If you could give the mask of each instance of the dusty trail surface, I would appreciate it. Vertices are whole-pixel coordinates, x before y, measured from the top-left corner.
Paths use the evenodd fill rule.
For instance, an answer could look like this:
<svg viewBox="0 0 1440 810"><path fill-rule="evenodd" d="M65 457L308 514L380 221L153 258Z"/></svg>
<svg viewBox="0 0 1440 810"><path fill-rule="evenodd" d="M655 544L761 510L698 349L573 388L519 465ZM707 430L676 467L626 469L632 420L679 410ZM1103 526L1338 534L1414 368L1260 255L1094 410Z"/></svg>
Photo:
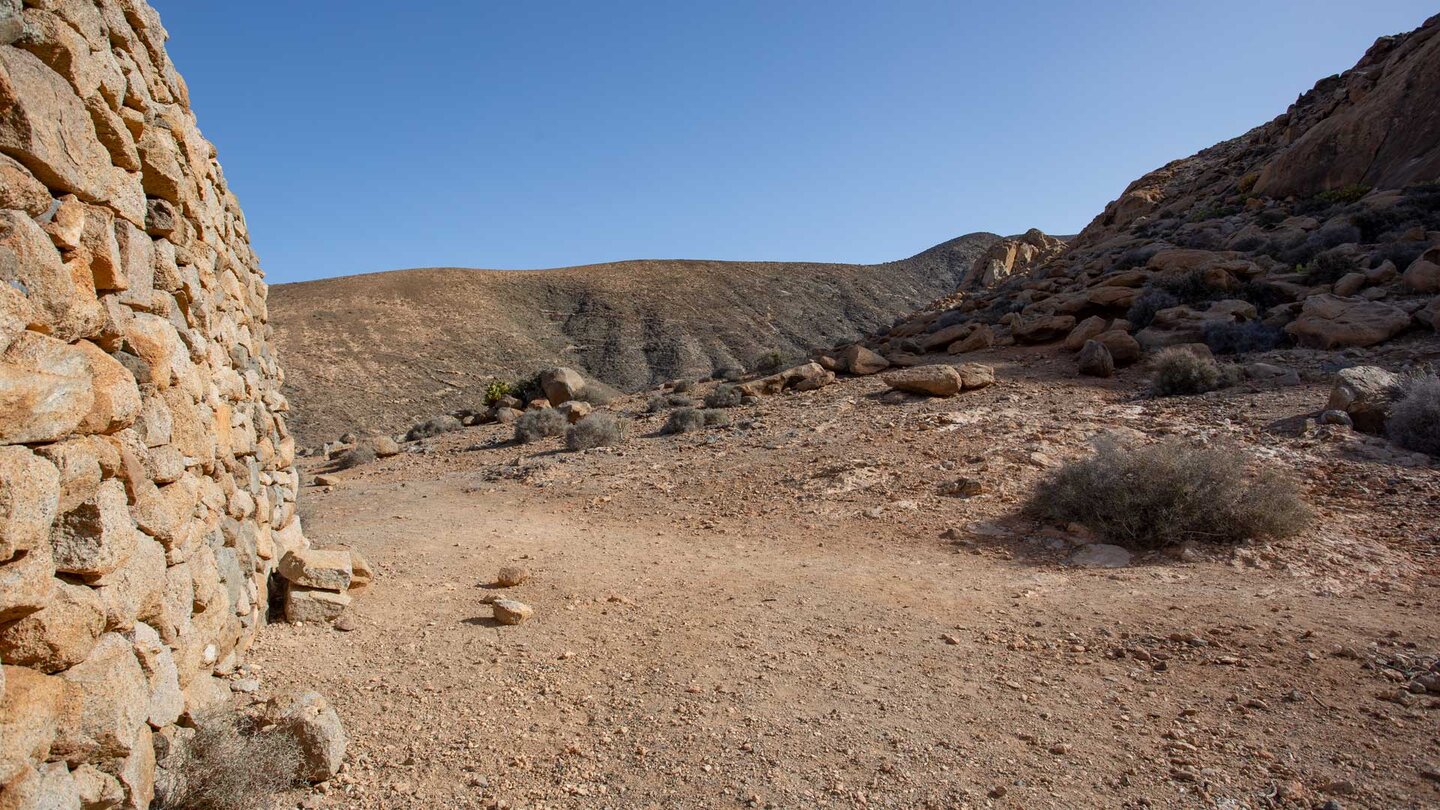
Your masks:
<svg viewBox="0 0 1440 810"><path fill-rule="evenodd" d="M1434 583L1440 478L1434 467L1403 467L1376 445L1305 429L1296 418L1324 403L1324 385L1236 390L1185 400L1137 400L1138 371L1105 383L1076 382L1058 360L1012 350L992 354L1000 384L950 400L890 399L870 377L733 411L732 427L678 437L652 437L660 417L642 416L622 450L561 453L553 443L514 447L502 426L470 428L307 491L307 531L321 544L359 547L378 566L378 581L356 601L353 633L316 625L269 627L253 657L269 687L306 684L334 697L353 741L346 772L305 804L328 807L1323 807L1431 807L1440 804L1440 698L1404 694L1405 677L1431 665L1440 646ZM1247 442L1300 476L1320 515L1315 528L1287 544L1140 558L1121 570L1061 566L1075 538L1015 517L1017 505L1047 463L1081 453L1094 433L1117 424L1146 434L1178 433ZM523 564L534 578L503 593L533 605L536 617L519 627L496 627L483 600L498 568ZM942 497L936 487L962 473L987 484L975 498Z"/></svg>

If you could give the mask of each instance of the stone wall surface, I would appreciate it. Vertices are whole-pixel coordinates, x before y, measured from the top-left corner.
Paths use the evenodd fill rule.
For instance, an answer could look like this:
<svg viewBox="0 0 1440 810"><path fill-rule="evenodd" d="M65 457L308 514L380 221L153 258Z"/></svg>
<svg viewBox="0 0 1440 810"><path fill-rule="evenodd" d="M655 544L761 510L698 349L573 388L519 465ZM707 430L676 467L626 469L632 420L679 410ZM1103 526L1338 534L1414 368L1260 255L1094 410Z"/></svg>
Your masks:
<svg viewBox="0 0 1440 810"><path fill-rule="evenodd" d="M188 106L188 89L163 50L167 35L155 11L141 0L0 0L0 569L0 807L147 807L152 799L156 755L178 726L231 695L226 680L266 619L269 578L283 553L307 546L296 511L297 474L266 312L267 288L249 243L242 212Z"/></svg>

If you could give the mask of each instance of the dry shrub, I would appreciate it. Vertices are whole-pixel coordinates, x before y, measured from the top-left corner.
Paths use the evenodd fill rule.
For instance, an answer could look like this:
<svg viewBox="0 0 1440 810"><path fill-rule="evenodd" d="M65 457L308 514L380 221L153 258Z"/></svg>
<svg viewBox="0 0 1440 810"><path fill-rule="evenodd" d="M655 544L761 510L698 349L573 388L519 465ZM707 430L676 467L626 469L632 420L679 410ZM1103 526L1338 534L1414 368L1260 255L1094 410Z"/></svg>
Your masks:
<svg viewBox="0 0 1440 810"><path fill-rule="evenodd" d="M1270 467L1251 477L1245 473L1246 452L1236 447L1209 447L1175 439L1149 445L1131 445L1104 438L1092 456L1065 464L1037 486L1024 510L1037 519L1055 523L1080 522L1113 543L1136 549L1160 548L1187 541L1230 543L1261 537L1279 538L1292 535L1306 527L1312 516L1292 480Z"/></svg>
<svg viewBox="0 0 1440 810"><path fill-rule="evenodd" d="M569 424L566 417L553 408L541 408L527 411L516 421L514 431L515 440L520 443L528 443L551 437L556 437L564 435Z"/></svg>
<svg viewBox="0 0 1440 810"><path fill-rule="evenodd" d="M729 414L722 410L712 409L706 409L701 412L703 421L705 427L724 427L729 425L731 421Z"/></svg>
<svg viewBox="0 0 1440 810"><path fill-rule="evenodd" d="M374 448L367 444L362 444L340 455L334 463L334 470L346 470L361 466L376 461L378 456Z"/></svg>
<svg viewBox="0 0 1440 810"><path fill-rule="evenodd" d="M692 379L679 379L673 384L672 391L676 393L686 393L692 390L696 386L696 381Z"/></svg>
<svg viewBox="0 0 1440 810"><path fill-rule="evenodd" d="M459 429L463 426L459 419L449 415L444 415L431 418L412 427L406 434L406 441L414 441L425 438L429 438Z"/></svg>
<svg viewBox="0 0 1440 810"><path fill-rule="evenodd" d="M1386 427L1387 434L1391 440L1407 449L1440 457L1440 375L1429 373L1409 378L1402 383Z"/></svg>
<svg viewBox="0 0 1440 810"><path fill-rule="evenodd" d="M741 406L743 398L743 393L738 386L728 383L722 383L704 397L704 402L707 408L724 408Z"/></svg>
<svg viewBox="0 0 1440 810"><path fill-rule="evenodd" d="M1213 391L1225 386L1228 382L1226 371L1212 359L1199 356L1184 349L1173 347L1160 351L1152 363L1154 372L1151 383L1151 392L1157 396L1191 395Z"/></svg>
<svg viewBox="0 0 1440 810"><path fill-rule="evenodd" d="M738 367L731 367L727 366L718 368L713 371L711 378L713 380L729 382L737 382L744 378L744 370Z"/></svg>
<svg viewBox="0 0 1440 810"><path fill-rule="evenodd" d="M569 450L576 451L601 447L608 447L618 445L623 441L625 432L622 424L613 414L606 412L594 412L568 428L565 435L566 445Z"/></svg>
<svg viewBox="0 0 1440 810"><path fill-rule="evenodd" d="M601 382L592 380L587 382L573 398L579 401L598 406L607 405L624 394L620 390Z"/></svg>
<svg viewBox="0 0 1440 810"><path fill-rule="evenodd" d="M671 412L667 421L660 431L664 434L679 434L702 430L705 425L705 418L703 412L693 407L682 407Z"/></svg>
<svg viewBox="0 0 1440 810"><path fill-rule="evenodd" d="M160 810L253 810L271 806L276 795L296 785L302 762L302 750L295 736L281 729L261 731L249 717L222 710L199 717L193 738L177 746L157 773L156 800L152 806Z"/></svg>

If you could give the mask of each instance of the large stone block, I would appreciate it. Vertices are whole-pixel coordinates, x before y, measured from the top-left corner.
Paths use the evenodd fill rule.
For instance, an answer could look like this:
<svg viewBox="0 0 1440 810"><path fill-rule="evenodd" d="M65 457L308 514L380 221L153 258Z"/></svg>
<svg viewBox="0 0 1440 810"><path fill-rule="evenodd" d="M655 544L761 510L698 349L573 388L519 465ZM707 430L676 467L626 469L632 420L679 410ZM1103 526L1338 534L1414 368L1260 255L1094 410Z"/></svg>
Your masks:
<svg viewBox="0 0 1440 810"><path fill-rule="evenodd" d="M184 699L178 679L178 671L170 648L164 643L155 629L144 623L137 623L130 634L137 658L147 678L150 691L149 711L147 719L151 726L158 729L176 722L184 708Z"/></svg>
<svg viewBox="0 0 1440 810"><path fill-rule="evenodd" d="M57 672L80 662L90 653L105 628L105 616L102 603L91 588L61 581L42 609L0 628L0 659L14 664L32 667L47 673Z"/></svg>
<svg viewBox="0 0 1440 810"><path fill-rule="evenodd" d="M340 592L349 589L353 574L351 553L344 550L324 550L311 548L289 551L279 562L278 573L291 583L309 588L316 588Z"/></svg>
<svg viewBox="0 0 1440 810"><path fill-rule="evenodd" d="M18 553L31 550L44 541L59 510L61 489L61 476L55 465L24 447L0 445L0 565Z"/></svg>
<svg viewBox="0 0 1440 810"><path fill-rule="evenodd" d="M51 599L59 583L54 577L55 571L48 543L40 543L29 551L21 552L7 562L0 565L0 623L11 622L41 610Z"/></svg>
<svg viewBox="0 0 1440 810"><path fill-rule="evenodd" d="M23 332L0 356L0 444L48 442L62 438L78 428L92 410L95 398L86 357L82 351L53 338L33 332Z"/></svg>
<svg viewBox="0 0 1440 810"><path fill-rule="evenodd" d="M162 598L165 591L167 566L165 550L158 541L143 535L139 535L133 552L123 566L90 582L104 605L107 629L121 631L130 629L138 619L149 621L163 615Z"/></svg>
<svg viewBox="0 0 1440 810"><path fill-rule="evenodd" d="M33 311L33 324L66 341L98 334L104 323L104 310L97 298L88 271L77 274L72 267L68 267L44 230L23 212L0 209L0 280L24 290Z"/></svg>
<svg viewBox="0 0 1440 810"><path fill-rule="evenodd" d="M129 510L124 486L119 480L111 479L101 484L94 497L63 513L55 523L50 536L56 569L61 572L88 577L98 577L116 570L127 562L135 549L139 538Z"/></svg>
<svg viewBox="0 0 1440 810"><path fill-rule="evenodd" d="M19 774L28 762L42 762L48 758L51 746L56 736L63 705L64 683L59 677L45 674L31 668L5 665L3 669L5 689L0 694L0 783L8 782Z"/></svg>
<svg viewBox="0 0 1440 810"><path fill-rule="evenodd" d="M134 749L142 731L148 733L147 717L149 713L150 693L149 685L129 640L117 633L108 633L101 637L85 660L65 671L61 676L66 682L66 707L51 754L73 764L102 759L128 757Z"/></svg>
<svg viewBox="0 0 1440 810"><path fill-rule="evenodd" d="M2 48L0 52L0 150L22 163L38 179L52 189L76 194L89 201L100 201L108 197L111 162L108 150L99 142L84 103L67 81L33 54L14 48Z"/></svg>

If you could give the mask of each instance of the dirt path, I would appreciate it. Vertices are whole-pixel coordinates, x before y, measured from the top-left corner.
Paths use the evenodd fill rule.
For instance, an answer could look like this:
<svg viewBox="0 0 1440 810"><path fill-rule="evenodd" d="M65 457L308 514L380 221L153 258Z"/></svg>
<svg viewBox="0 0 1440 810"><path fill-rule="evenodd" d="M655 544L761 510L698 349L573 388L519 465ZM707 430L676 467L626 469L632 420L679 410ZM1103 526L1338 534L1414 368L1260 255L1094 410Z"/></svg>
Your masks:
<svg viewBox="0 0 1440 810"><path fill-rule="evenodd" d="M354 544L378 565L380 577L356 603L357 631L277 625L266 632L253 658L269 686L308 685L334 697L352 738L352 764L312 805L353 807L1324 807L1423 807L1440 805L1440 785L1423 774L1440 759L1436 698L1404 698L1374 661L1413 661L1440 650L1434 587L1396 582L1337 595L1293 575L1224 559L1156 562L1113 571L1069 569L1003 544L970 548L938 538L935 510L887 496L881 520L850 507L847 496L782 497L775 483L798 471L765 469L775 443L815 444L773 413L771 430L746 447L653 440L624 454L589 456L560 472L527 452L495 443L498 428L469 430L438 453L308 493L307 531L324 544ZM533 571L533 581L506 592L534 606L537 616L523 626L496 628L482 599L499 566L517 563ZM787 454L813 476L828 473L799 451ZM924 448L901 440L898 452L923 456Z"/></svg>

